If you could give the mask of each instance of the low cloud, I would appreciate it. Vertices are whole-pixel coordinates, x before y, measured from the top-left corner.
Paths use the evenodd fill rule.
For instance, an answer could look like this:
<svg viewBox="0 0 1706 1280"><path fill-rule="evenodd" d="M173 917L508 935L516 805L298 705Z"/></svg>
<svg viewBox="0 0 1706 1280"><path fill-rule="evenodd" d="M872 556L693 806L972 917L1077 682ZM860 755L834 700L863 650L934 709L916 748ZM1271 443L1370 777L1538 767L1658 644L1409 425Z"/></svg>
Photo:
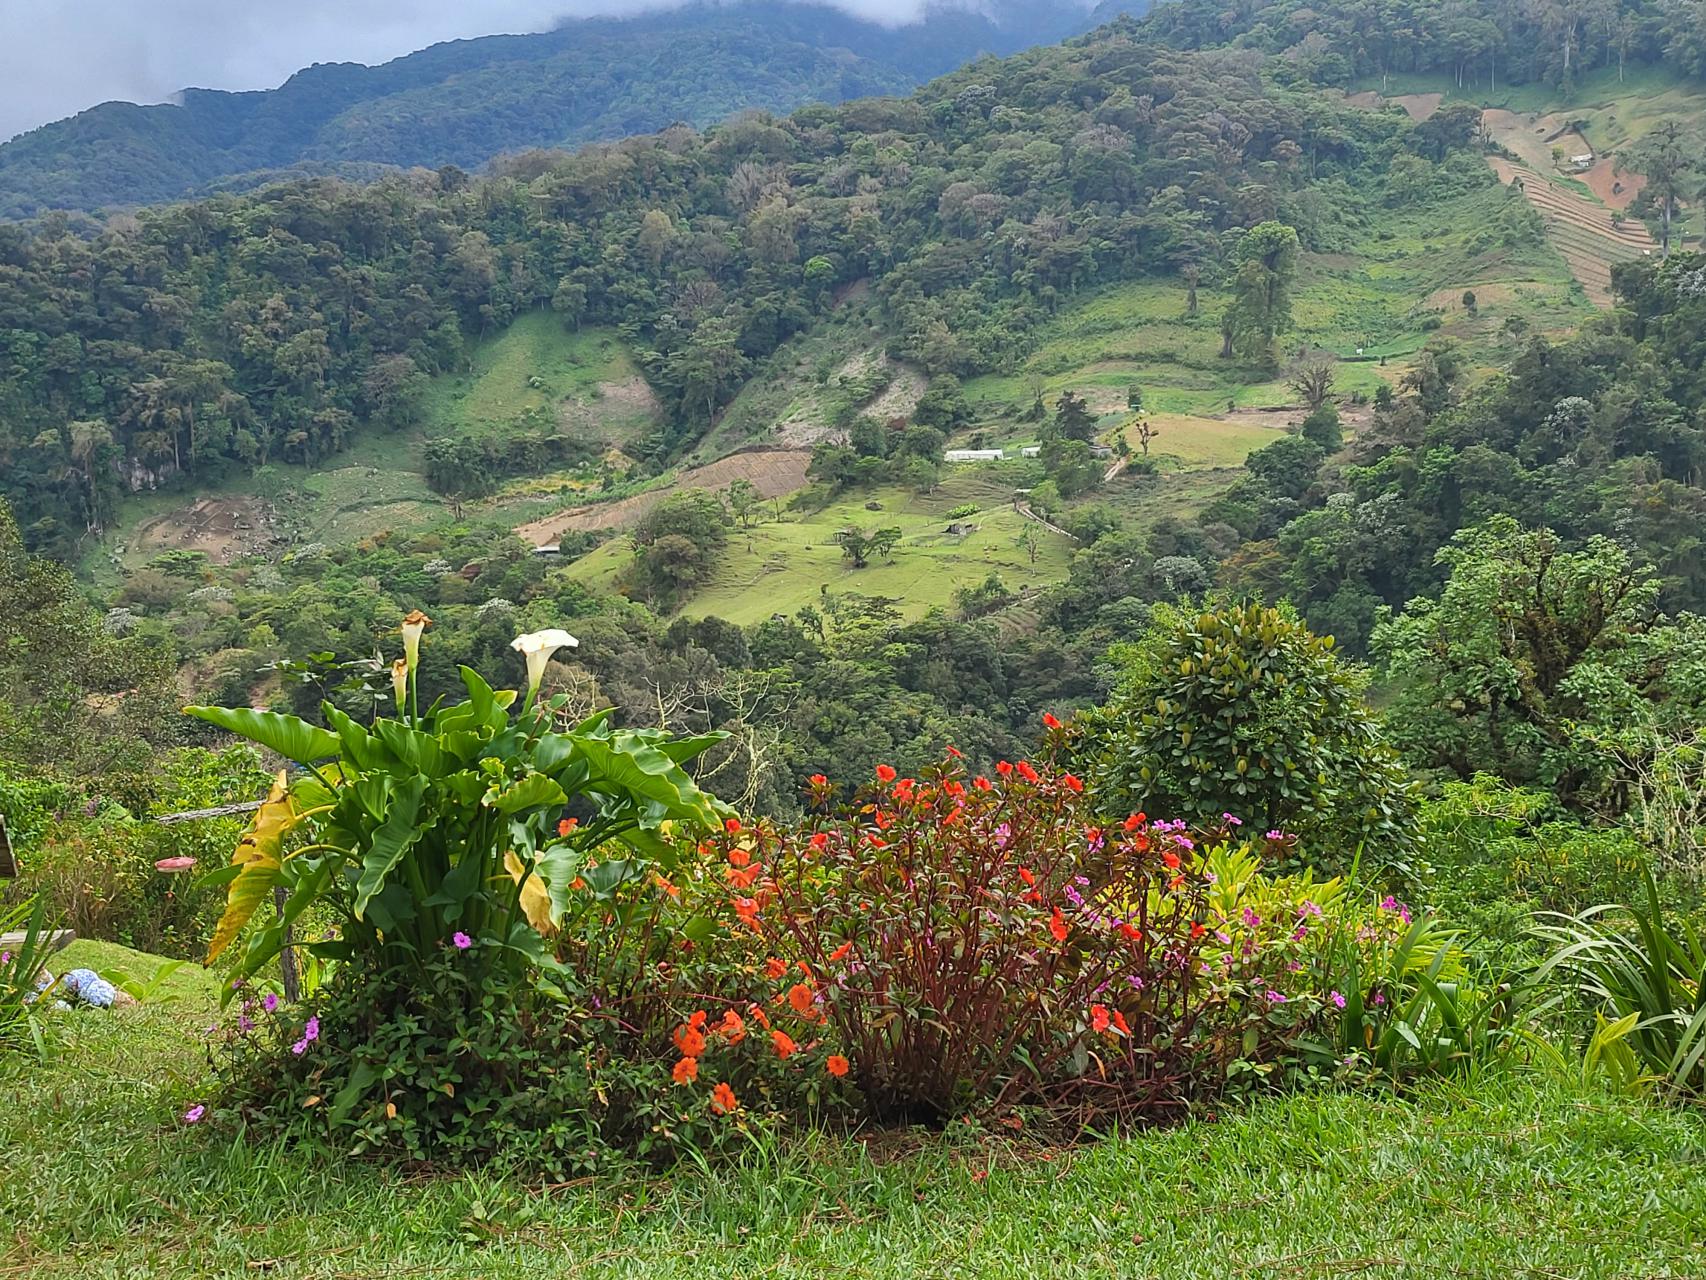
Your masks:
<svg viewBox="0 0 1706 1280"><path fill-rule="evenodd" d="M461 0L113 0L0 0L0 139L8 137L108 100L161 103L183 88L255 89L275 87L298 69L316 62L383 62L440 41L491 34L545 31L564 18L675 7L669 0ZM903 22L918 17L925 0L831 0L838 8L884 22Z"/></svg>

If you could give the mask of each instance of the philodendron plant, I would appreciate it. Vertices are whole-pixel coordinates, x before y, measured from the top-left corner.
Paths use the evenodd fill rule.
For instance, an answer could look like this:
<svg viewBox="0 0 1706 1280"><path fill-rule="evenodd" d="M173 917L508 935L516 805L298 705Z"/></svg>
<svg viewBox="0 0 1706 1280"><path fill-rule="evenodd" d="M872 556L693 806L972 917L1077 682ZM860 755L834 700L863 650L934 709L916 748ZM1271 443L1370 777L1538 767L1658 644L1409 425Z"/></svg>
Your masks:
<svg viewBox="0 0 1706 1280"><path fill-rule="evenodd" d="M554 964L549 936L571 912L599 909L628 880L669 868L681 827L714 826L726 813L681 767L724 735L676 737L659 730L612 729L604 711L563 732L553 728L557 705L538 698L544 668L554 651L578 643L564 631L519 636L513 646L527 658L529 686L518 714L515 691L495 690L472 669L460 668L467 700L420 710L415 679L422 633L431 620L415 612L402 625L405 655L393 668L398 714L364 725L325 702L325 729L292 716L244 708L190 706L185 712L267 747L301 768L281 771L226 868L207 879L227 886L227 903L205 959L210 965L231 945L277 885L286 889L283 911L250 935L235 976L252 976L280 954L291 926L313 903L328 904L341 921L336 938L309 944L316 954L383 965L408 964L444 946L478 947L481 960L516 972L548 973Z"/></svg>

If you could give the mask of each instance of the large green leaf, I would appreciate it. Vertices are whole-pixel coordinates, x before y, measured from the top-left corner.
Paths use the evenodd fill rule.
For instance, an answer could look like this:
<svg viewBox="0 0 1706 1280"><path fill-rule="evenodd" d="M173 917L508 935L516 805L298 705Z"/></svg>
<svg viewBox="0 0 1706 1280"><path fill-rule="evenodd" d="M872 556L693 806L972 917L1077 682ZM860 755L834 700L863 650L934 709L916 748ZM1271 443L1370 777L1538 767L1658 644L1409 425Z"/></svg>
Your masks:
<svg viewBox="0 0 1706 1280"><path fill-rule="evenodd" d="M396 720L380 719L373 724L372 732L400 762L431 776L438 777L446 771L448 764L446 754L436 738Z"/></svg>
<svg viewBox="0 0 1706 1280"><path fill-rule="evenodd" d="M416 776L398 783L392 790L385 820L374 832L367 852L362 860L362 869L357 885L354 913L358 919L363 918L370 900L385 887L387 878L421 834L418 822L420 802L427 786L426 778Z"/></svg>
<svg viewBox="0 0 1706 1280"><path fill-rule="evenodd" d="M506 815L513 815L524 810L545 806L561 806L568 800L564 790L555 780L542 773L531 773L513 785L488 792L483 804Z"/></svg>
<svg viewBox="0 0 1706 1280"><path fill-rule="evenodd" d="M294 716L242 707L234 708L191 704L183 709L185 713L213 724L259 744L288 759L304 765L339 753L340 743L336 734L309 724Z"/></svg>
<svg viewBox="0 0 1706 1280"><path fill-rule="evenodd" d="M630 734L620 732L608 738L568 734L590 769L589 784L593 789L629 795L641 804L651 803L662 809L661 817L691 820L713 826L719 814L716 802L699 790L691 778L668 755Z"/></svg>

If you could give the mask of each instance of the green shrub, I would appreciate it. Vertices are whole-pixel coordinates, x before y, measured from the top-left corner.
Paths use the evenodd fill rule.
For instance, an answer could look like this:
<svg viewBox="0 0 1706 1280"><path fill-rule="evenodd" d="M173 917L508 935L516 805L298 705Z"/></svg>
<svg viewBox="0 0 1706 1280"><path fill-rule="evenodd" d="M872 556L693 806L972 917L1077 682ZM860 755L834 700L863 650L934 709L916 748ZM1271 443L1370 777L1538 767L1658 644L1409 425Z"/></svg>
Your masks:
<svg viewBox="0 0 1706 1280"><path fill-rule="evenodd" d="M1322 861L1348 856L1362 844L1403 859L1412 848L1417 794L1362 696L1367 676L1333 654L1333 639L1314 636L1292 613L1245 603L1191 616L1162 608L1145 639L1110 653L1117 686L1104 707L1083 717L1081 749L1098 796L1110 814L1139 809L1181 817L1196 827L1215 827L1230 813L1255 830L1276 830L1299 837L1303 851Z"/></svg>

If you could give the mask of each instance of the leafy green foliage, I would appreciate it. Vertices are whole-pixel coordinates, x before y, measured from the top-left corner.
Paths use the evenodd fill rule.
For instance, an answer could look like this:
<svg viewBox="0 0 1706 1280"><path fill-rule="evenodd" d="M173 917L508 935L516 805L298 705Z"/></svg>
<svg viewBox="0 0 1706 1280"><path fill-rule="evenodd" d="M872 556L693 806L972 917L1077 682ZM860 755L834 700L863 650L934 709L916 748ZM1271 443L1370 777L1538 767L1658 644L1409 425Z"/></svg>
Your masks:
<svg viewBox="0 0 1706 1280"><path fill-rule="evenodd" d="M1083 751L1095 789L1108 811L1137 809L1180 815L1194 824L1214 825L1228 812L1256 829L1272 829L1298 835L1313 859L1347 859L1366 842L1388 856L1402 856L1414 836L1414 791L1378 723L1360 699L1367 676L1334 656L1331 638L1315 637L1294 615L1249 603L1203 613L1163 615L1142 642L1114 650L1118 682L1105 707L1085 716Z"/></svg>

